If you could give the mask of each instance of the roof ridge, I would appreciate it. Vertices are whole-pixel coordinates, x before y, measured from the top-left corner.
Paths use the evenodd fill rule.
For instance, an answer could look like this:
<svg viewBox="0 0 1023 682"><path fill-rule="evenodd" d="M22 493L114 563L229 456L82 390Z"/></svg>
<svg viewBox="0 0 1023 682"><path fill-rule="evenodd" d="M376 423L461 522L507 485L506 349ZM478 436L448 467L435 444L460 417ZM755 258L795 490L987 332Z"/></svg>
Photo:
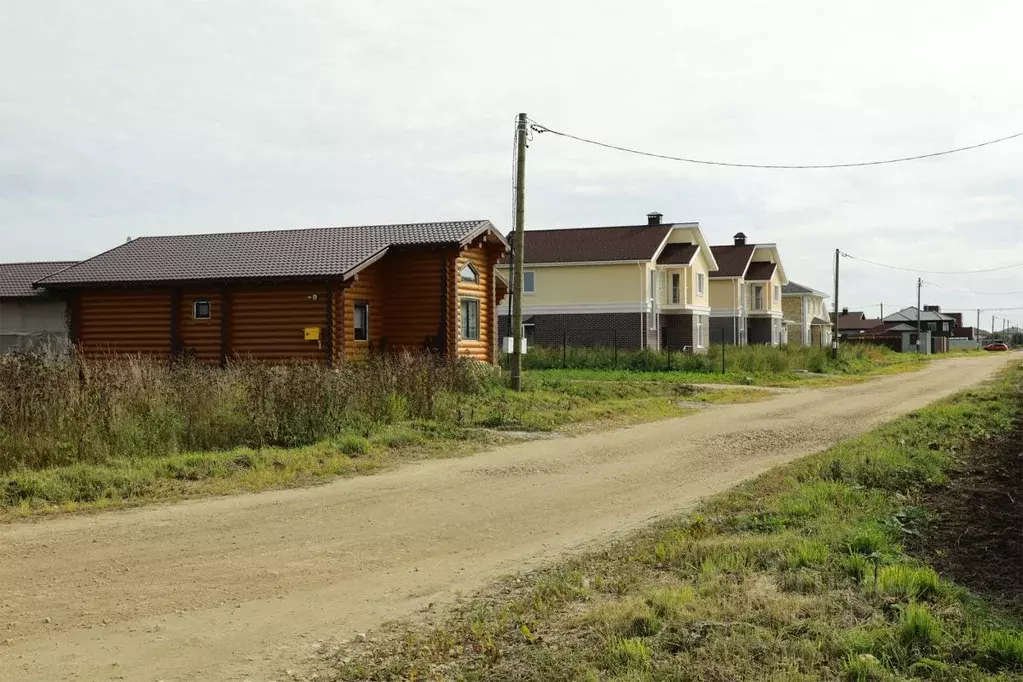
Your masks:
<svg viewBox="0 0 1023 682"><path fill-rule="evenodd" d="M188 237L215 236L231 236L255 234L268 234L289 233L323 231L345 229L365 229L389 227L422 226L457 224L480 224L490 219L476 219L474 220L436 221L422 222L386 223L370 225L341 225L304 228L290 228L263 230L253 230L206 232L201 232L173 235L151 235L134 238L129 243L144 239L164 239Z"/></svg>
<svg viewBox="0 0 1023 682"><path fill-rule="evenodd" d="M662 223L654 225L645 224L625 225L597 226L582 226L563 228L557 228L535 229L526 230L526 233L553 232L565 232L577 230L616 229L641 228L670 228L679 225L694 225L698 223L693 222L691 223Z"/></svg>
<svg viewBox="0 0 1023 682"><path fill-rule="evenodd" d="M50 265L66 263L71 264L81 262L74 260L49 260L45 261L24 261L4 262L0 262L0 267L6 266L25 265Z"/></svg>

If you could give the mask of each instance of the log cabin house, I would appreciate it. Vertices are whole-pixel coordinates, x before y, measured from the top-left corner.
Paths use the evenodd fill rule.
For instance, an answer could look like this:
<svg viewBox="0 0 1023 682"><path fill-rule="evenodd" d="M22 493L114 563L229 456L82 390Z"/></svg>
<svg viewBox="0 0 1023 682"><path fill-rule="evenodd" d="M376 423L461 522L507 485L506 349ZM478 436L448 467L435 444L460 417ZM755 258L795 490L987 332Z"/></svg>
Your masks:
<svg viewBox="0 0 1023 682"><path fill-rule="evenodd" d="M331 364L367 353L371 349L430 348L449 356L466 356L489 363L496 362L496 308L507 287L495 273L495 265L509 247L505 239L488 220L153 237L141 237L35 282L33 286L66 297L69 339L86 355L122 353L193 357L204 363L225 363L236 356L267 360L303 360Z"/></svg>

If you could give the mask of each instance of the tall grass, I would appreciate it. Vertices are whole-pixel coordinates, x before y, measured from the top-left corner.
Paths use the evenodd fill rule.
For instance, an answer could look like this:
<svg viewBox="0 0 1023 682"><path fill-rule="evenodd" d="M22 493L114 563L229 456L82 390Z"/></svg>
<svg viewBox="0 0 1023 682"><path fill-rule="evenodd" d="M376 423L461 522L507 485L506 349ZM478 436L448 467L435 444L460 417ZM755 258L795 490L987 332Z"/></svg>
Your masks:
<svg viewBox="0 0 1023 682"><path fill-rule="evenodd" d="M332 369L310 364L275 365L241 360L222 368L189 363L170 365L165 361L137 356L92 360L76 356L18 352L0 357L0 472L77 464L101 464L117 458L145 458L198 450L218 450L241 446L257 447L306 445L347 432L359 432L366 423L393 423L408 419L436 419L442 412L455 409L459 395L485 390L490 373L467 361L447 361L431 355L409 353L382 355Z"/></svg>
<svg viewBox="0 0 1023 682"><path fill-rule="evenodd" d="M821 373L858 374L881 366L917 360L917 358L897 353L883 346L864 344L848 344L842 346L837 359L831 357L830 349L817 347L752 345L748 346L728 346L724 348L726 370L756 374L785 372L799 370ZM615 350L610 347L530 347L524 358L524 368L529 369L616 369L638 371L653 371L720 372L722 365L722 347L718 345L710 348L707 354L684 354L677 351L633 350Z"/></svg>

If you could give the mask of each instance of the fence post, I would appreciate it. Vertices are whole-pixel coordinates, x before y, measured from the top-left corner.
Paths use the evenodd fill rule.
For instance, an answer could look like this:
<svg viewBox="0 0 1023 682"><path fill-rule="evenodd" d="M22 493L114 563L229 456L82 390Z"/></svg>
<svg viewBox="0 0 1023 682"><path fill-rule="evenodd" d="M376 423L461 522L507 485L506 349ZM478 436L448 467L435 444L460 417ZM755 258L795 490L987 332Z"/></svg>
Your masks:
<svg viewBox="0 0 1023 682"><path fill-rule="evenodd" d="M567 328L563 332L563 357L562 368L565 369L567 368Z"/></svg>
<svg viewBox="0 0 1023 682"><path fill-rule="evenodd" d="M667 368L669 372L672 371L672 360L670 338L670 328L665 328L664 333L664 337L666 349L667 357Z"/></svg>
<svg viewBox="0 0 1023 682"><path fill-rule="evenodd" d="M617 329L616 326L613 330L613 368L617 370Z"/></svg>
<svg viewBox="0 0 1023 682"><path fill-rule="evenodd" d="M726 374L726 358L725 335L725 330L726 329L722 328L721 333L722 357L722 374Z"/></svg>

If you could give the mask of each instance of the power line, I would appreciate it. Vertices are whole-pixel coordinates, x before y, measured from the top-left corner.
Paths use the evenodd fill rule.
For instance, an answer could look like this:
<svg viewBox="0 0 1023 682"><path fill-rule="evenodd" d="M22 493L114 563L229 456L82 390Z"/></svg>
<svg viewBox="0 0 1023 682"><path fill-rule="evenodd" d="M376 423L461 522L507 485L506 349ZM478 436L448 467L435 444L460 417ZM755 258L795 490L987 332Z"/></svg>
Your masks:
<svg viewBox="0 0 1023 682"><path fill-rule="evenodd" d="M938 271L907 268L883 263L841 252L844 257L850 258L881 267L902 271L923 274L929 274L950 275L986 273L1000 271L1023 266L1023 263L1019 263L991 268L972 270L950 271Z"/></svg>
<svg viewBox="0 0 1023 682"><path fill-rule="evenodd" d="M759 169L786 170L835 169L891 164L931 158L967 151L1023 137L1022 132L968 146L911 156L861 162L824 164L760 164L714 161L643 151L586 138L550 128L530 119L531 128L538 133L549 133L588 144L623 152L649 157L694 164L725 167Z"/></svg>

